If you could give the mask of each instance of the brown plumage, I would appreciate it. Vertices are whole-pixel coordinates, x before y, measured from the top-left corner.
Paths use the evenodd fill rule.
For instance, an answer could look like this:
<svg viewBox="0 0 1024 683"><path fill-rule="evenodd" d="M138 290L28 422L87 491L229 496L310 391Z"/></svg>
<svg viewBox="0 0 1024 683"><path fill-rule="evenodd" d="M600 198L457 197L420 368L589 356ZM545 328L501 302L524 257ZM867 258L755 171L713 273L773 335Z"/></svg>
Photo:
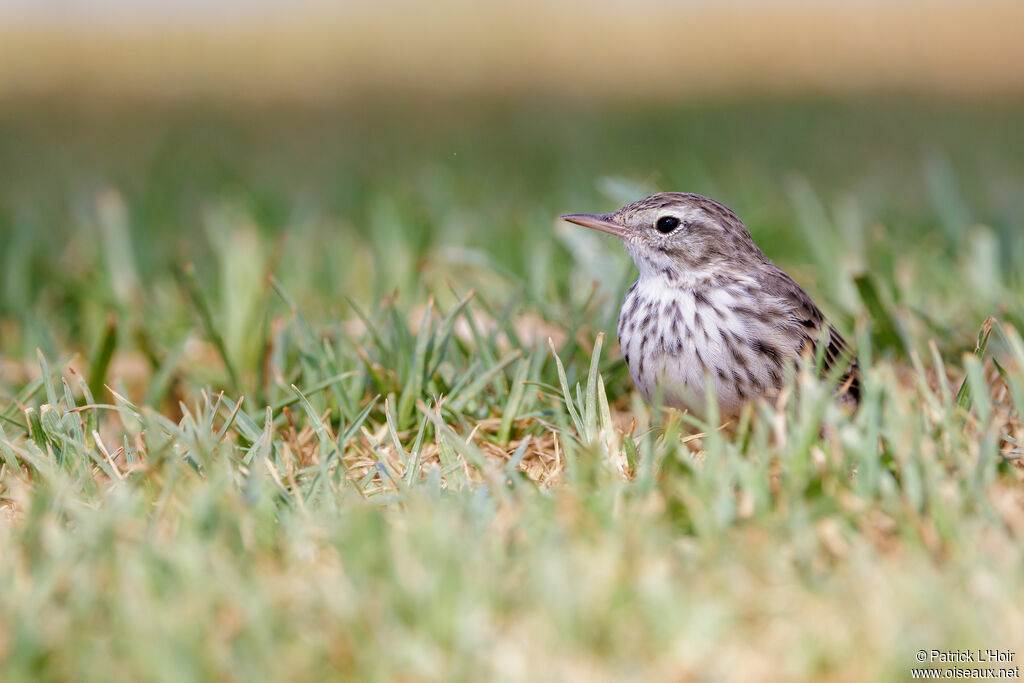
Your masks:
<svg viewBox="0 0 1024 683"><path fill-rule="evenodd" d="M578 214L563 216L565 220L613 234L621 240L639 269L639 276L625 297L620 314L618 332L620 346L635 385L649 401L660 395L666 404L702 414L705 404L705 379L711 379L723 418L735 417L749 401L775 398L783 384L786 364L814 363L820 348L824 374L841 373L839 392L844 401L856 404L859 399L857 363L845 342L806 293L790 277L765 257L740 219L724 205L699 195L684 193L661 193L635 202L610 215Z"/></svg>

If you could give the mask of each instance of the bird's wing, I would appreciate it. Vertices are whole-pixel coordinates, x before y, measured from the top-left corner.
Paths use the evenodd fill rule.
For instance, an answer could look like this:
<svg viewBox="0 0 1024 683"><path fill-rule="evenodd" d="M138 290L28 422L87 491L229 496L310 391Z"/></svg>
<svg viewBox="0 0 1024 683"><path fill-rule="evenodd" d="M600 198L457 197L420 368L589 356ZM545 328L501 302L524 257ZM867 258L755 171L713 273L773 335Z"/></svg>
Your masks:
<svg viewBox="0 0 1024 683"><path fill-rule="evenodd" d="M772 264L757 275L762 290L783 302L791 317L789 322L797 341L797 349L800 356L814 361L820 349L823 359L822 376L829 376L836 372L841 372L838 392L859 403L859 375L857 359L841 335L826 319L810 297L783 271Z"/></svg>
<svg viewBox="0 0 1024 683"><path fill-rule="evenodd" d="M823 334L819 334L817 345L824 345L824 359L823 376L829 375L837 368L841 369L840 381L837 391L842 395L850 396L856 404L860 400L859 371L857 358L849 348L843 338L831 324L827 324L827 328Z"/></svg>

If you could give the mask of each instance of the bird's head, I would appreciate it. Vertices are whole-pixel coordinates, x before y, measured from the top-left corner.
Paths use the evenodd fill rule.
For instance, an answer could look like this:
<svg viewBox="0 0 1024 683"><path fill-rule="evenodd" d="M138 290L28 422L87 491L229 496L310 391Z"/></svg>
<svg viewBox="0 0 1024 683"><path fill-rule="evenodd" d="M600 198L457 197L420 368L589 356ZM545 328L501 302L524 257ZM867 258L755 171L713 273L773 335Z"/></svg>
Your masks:
<svg viewBox="0 0 1024 683"><path fill-rule="evenodd" d="M612 214L574 214L562 216L563 220L614 235L624 243L642 275L662 273L673 275L711 271L729 265L741 266L753 262L763 262L766 258L753 242L746 227L732 211L723 205L700 195L674 192L653 195L627 205Z"/></svg>

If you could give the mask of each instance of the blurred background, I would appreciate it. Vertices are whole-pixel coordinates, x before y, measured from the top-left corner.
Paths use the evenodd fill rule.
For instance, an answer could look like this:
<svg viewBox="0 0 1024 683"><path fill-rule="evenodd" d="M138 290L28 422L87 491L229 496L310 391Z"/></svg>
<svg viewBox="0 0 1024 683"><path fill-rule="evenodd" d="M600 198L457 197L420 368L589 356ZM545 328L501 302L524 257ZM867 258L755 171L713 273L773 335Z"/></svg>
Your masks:
<svg viewBox="0 0 1024 683"><path fill-rule="evenodd" d="M456 93L623 97L668 97L790 92L844 93L890 89L983 96L1018 92L1024 84L1024 48L1020 40L1024 9L1016 2L949 0L702 1L498 2L385 0L377 3L262 0L205 2L190 0L4 0L0 87L5 94L74 93L82 96L159 100L198 96L224 102L332 101L374 93L411 93L428 98Z"/></svg>
<svg viewBox="0 0 1024 683"><path fill-rule="evenodd" d="M3 0L0 6L0 342L7 359L77 350L93 356L109 342L155 367L200 325L188 287L201 290L239 368L254 366L269 319L268 271L314 321L350 318L349 299L369 307L394 293L411 309L431 291L443 299L475 287L499 307L610 331L631 264L615 243L555 224L561 212L606 211L655 190L688 190L709 195L735 208L769 256L794 273L848 332L866 320L880 350L901 353L937 335L952 350L970 347L979 324L988 314L1019 315L1024 183L1024 5L1018 2L936 0L784 2L415 2L399 0L371 3L249 1Z"/></svg>

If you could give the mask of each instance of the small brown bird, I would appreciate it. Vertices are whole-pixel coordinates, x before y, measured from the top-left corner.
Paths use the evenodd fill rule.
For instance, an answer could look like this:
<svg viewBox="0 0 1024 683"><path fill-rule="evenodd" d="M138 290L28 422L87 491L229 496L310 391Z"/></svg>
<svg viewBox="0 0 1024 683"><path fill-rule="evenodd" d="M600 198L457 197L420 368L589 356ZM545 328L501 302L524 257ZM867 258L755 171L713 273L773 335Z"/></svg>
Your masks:
<svg viewBox="0 0 1024 683"><path fill-rule="evenodd" d="M829 324L811 298L783 271L770 262L754 242L743 222L727 207L703 196L686 193L661 193L632 203L611 214L574 214L561 217L566 221L615 235L625 245L640 273L624 299L618 322L619 343L634 384L649 402L658 395L668 405L703 415L705 407L705 378L711 378L722 419L737 417L744 404L762 398L772 401L783 387L786 364L814 363L820 345L826 374L841 372L840 397L855 406L860 398L856 360L835 328Z"/></svg>

